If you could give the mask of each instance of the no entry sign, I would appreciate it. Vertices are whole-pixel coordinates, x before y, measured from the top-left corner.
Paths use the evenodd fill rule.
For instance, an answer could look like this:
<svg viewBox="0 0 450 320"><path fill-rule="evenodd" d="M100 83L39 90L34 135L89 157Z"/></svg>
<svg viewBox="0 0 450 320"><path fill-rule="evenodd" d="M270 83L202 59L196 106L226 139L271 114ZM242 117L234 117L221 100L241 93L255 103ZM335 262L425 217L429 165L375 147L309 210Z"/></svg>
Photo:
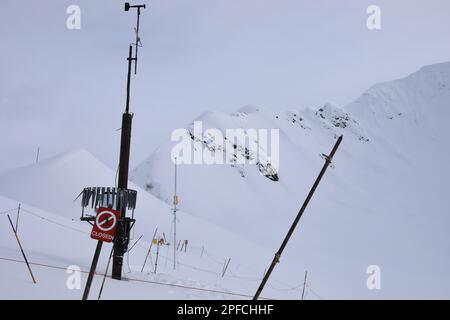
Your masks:
<svg viewBox="0 0 450 320"><path fill-rule="evenodd" d="M119 219L120 211L114 210L107 208L98 208L97 214L93 228L91 234L91 238L102 241L107 242L112 242L114 238L115 233L118 219Z"/></svg>

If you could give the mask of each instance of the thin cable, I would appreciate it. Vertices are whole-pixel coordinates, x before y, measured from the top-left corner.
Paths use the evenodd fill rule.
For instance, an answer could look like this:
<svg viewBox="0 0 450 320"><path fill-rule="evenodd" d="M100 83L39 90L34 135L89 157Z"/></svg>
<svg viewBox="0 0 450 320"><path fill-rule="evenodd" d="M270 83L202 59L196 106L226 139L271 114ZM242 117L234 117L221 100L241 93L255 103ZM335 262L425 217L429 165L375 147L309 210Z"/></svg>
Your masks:
<svg viewBox="0 0 450 320"><path fill-rule="evenodd" d="M16 211L18 210L18 206L17 208L11 209L4 211L0 212L0 215L5 214Z"/></svg>
<svg viewBox="0 0 450 320"><path fill-rule="evenodd" d="M327 300L315 292L309 284L310 283L306 283L306 287L310 290L307 291L309 291L314 295L321 300Z"/></svg>
<svg viewBox="0 0 450 320"><path fill-rule="evenodd" d="M143 280L131 278L127 278L128 281L135 282L148 283L161 285L166 286L175 287L193 290L201 291L210 292L229 295L235 296L246 297L250 298L254 296L251 295L227 291L218 290L201 288L183 285L166 283L150 280ZM63 267L47 264L30 262L30 265L33 265L42 267L55 269L62 270L71 270L71 269ZM8 258L0 257L0 261L1 260L19 263L25 263L24 261ZM270 300L276 300L274 299L261 297L261 299ZM90 273L84 270L80 270L81 273ZM96 275L100 275L105 276L105 274L96 273ZM111 278L110 276L106 275L106 277Z"/></svg>
<svg viewBox="0 0 450 320"><path fill-rule="evenodd" d="M39 218L46 221L64 228L69 229L75 231L79 233L86 234L90 234L84 231L65 225L44 217L36 213L30 211L21 207L21 211L22 211L29 214Z"/></svg>

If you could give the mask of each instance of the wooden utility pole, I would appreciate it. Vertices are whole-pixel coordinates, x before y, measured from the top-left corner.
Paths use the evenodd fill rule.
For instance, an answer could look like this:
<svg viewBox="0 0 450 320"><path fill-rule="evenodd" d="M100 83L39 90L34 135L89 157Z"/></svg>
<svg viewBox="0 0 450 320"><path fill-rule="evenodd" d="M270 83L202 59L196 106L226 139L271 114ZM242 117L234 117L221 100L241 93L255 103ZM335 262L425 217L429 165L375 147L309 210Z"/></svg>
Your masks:
<svg viewBox="0 0 450 320"><path fill-rule="evenodd" d="M129 11L132 8L137 8L136 49L134 58L133 53L132 45L129 46L127 81L126 106L125 111L122 116L121 138L120 155L118 179L118 189L127 189L128 185L129 160L130 154L132 123L133 115L129 112L130 102L130 93L131 81L132 63L137 64L138 57L137 52L139 36L138 32L139 28L140 9L145 7L145 5L130 5L129 3L125 3L125 11ZM123 256L128 247L130 228L129 223L126 219L126 206L119 201L120 215L114 240L112 275L112 279L121 280L122 276ZM138 71L135 68L135 73Z"/></svg>
<svg viewBox="0 0 450 320"><path fill-rule="evenodd" d="M119 189L127 189L128 183L129 160L131 139L132 119L132 114L129 113L130 92L131 74L131 64L136 59L132 57L132 45L129 46L128 67L127 87L126 108L122 116L121 141L120 154L118 186ZM122 274L123 256L127 249L129 233L127 234L129 231L125 222L126 213L126 209L125 205L119 203L119 207L121 210L116 232L114 239L113 263L112 268L112 278L114 279L121 280Z"/></svg>
<svg viewBox="0 0 450 320"><path fill-rule="evenodd" d="M262 281L254 296L253 300L257 300L276 265L279 261L282 253L294 231L299 221L305 210L315 191L332 160L343 138L342 134L337 140L331 152L328 156L323 154L325 162L309 193L308 194L299 212L289 230L286 236L279 249L275 255L273 260Z"/></svg>

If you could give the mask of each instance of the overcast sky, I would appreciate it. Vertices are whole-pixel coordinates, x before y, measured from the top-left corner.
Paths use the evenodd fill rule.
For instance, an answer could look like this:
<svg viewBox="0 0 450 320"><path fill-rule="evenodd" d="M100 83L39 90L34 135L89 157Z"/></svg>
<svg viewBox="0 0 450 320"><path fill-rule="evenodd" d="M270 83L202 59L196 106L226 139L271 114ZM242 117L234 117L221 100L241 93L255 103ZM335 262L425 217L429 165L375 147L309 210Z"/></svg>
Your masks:
<svg viewBox="0 0 450 320"><path fill-rule="evenodd" d="M133 167L146 158L164 140L168 140L173 129L183 127L202 112L212 109L231 112L247 104L280 109L315 107L329 100L343 105L355 99L365 90L375 83L405 76L426 65L450 60L450 0L394 0L382 1L351 0L152 0L141 14L141 34L143 46L140 50L139 73L133 77L131 111L135 113L133 132L131 163ZM123 12L123 1L2 0L0 14L1 57L0 62L0 170L33 162L39 145L42 159L74 148L85 148L111 167L117 167L121 114L124 110L128 46L134 38L135 12ZM376 3L381 9L381 30L371 31L366 28L366 7ZM73 3L81 7L81 30L70 30L66 27L67 7Z"/></svg>

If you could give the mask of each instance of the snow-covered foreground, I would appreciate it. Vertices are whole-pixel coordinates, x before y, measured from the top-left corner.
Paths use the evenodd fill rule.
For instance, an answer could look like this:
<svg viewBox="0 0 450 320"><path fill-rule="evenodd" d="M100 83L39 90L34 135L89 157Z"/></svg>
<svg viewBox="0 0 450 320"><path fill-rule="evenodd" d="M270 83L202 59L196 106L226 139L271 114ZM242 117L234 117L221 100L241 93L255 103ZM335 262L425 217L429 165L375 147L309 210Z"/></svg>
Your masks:
<svg viewBox="0 0 450 320"><path fill-rule="evenodd" d="M165 246L159 251L157 273L152 273L156 258L155 245L144 272L140 272L155 229L170 240L172 229L171 208L166 204L173 195L173 164L169 158L173 143L166 143L132 173L133 181L142 188L130 183L130 187L139 191L133 242L142 237L125 259L124 272L127 281L118 282L107 278L102 298L121 299L246 299L253 295L263 274L302 203L323 163L321 154L330 152L338 134L344 134L344 141L302 219L262 295L267 298L283 299L300 299L304 274L308 270L307 299L450 298L449 256L450 240L447 230L450 222L446 200L450 178L447 123L450 119L450 62L426 67L403 79L374 86L353 103L342 108L330 103L316 109L277 111L248 106L231 115L209 111L200 117L205 128L251 128L280 129L280 156L279 181L273 181L261 174L257 166L201 165L179 165L180 210L177 223L178 240L189 240L187 252L179 252L177 270L173 271L172 246ZM114 186L116 173L84 150L75 150L27 167L14 169L0 174L0 298L37 298L80 299L83 291L68 289L66 267L76 265L86 272L89 268L96 242L89 237L90 225L79 221L81 210L79 202L74 200L84 186ZM9 213L15 223L17 203L22 203L18 232L38 282L32 285L4 210L12 209ZM367 266L377 265L381 271L381 290L367 289ZM104 273L112 245L105 244L98 267L98 273ZM102 278L96 275L90 298L97 297ZM231 257L231 262L223 278L221 274L224 264ZM82 273L82 289L87 273Z"/></svg>
<svg viewBox="0 0 450 320"><path fill-rule="evenodd" d="M66 282L70 274L65 271L70 266L79 266L82 271L82 290L84 285L96 244L95 240L90 239L91 226L78 220L81 212L79 201L73 201L83 186L94 185L114 185L114 172L99 162L90 154L82 150L76 150L25 168L21 168L2 174L0 191L16 201L0 196L0 261L2 290L0 298L37 298L80 299L83 291L67 289ZM135 186L138 191L138 202L135 214L137 221L131 246L142 236L126 258L124 264L125 281L120 282L107 278L102 298L109 299L248 299L254 292L272 253L228 231L181 211L179 215L178 240L189 239L186 252L178 252L177 271L173 270L172 246L161 246L158 257L157 273L153 272L156 259L156 245L152 249L152 254L143 273L141 269L156 227L160 236L165 235L170 240L172 216L167 205ZM8 213L16 223L16 209L21 201L18 233L38 283L32 283L7 218ZM271 298L298 297L299 287L289 291L291 284L286 279L275 278L265 295ZM104 274L112 244L104 244L97 272ZM102 278L96 275L90 298L97 298ZM223 278L222 271L225 262L228 258L232 259ZM296 282L301 283L300 277Z"/></svg>

